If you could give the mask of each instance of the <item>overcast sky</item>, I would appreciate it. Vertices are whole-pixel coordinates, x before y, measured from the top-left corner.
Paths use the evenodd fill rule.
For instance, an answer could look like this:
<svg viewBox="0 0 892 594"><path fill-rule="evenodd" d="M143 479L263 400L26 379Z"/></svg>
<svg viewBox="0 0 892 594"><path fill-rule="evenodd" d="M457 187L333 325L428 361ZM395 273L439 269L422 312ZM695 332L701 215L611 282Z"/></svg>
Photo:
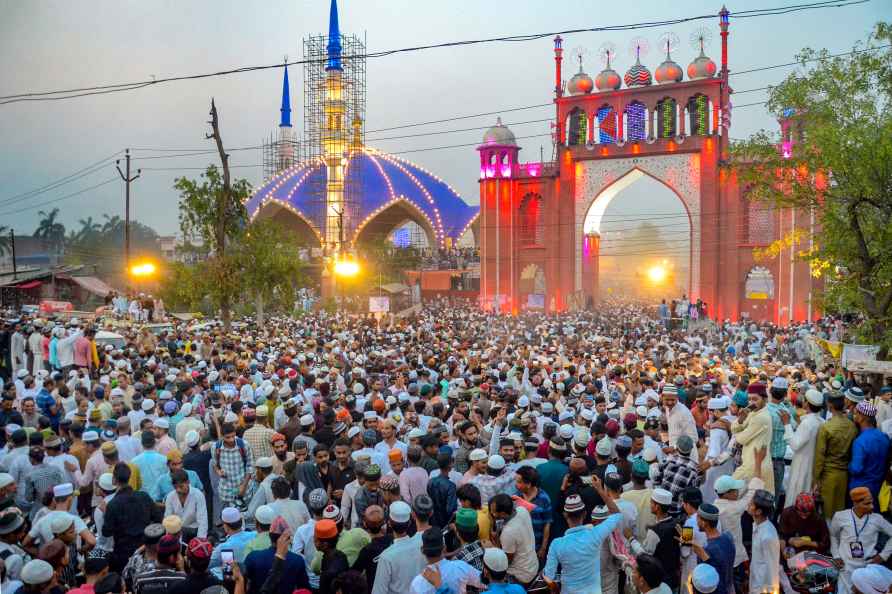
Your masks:
<svg viewBox="0 0 892 594"><path fill-rule="evenodd" d="M301 40L306 34L326 31L329 0L266 0L262 2L94 0L87 1L3 0L0 22L0 95L125 82L271 63L301 57ZM70 225L86 215L123 214L123 188L120 180L71 198L57 199L118 176L112 165L52 190L25 198L13 197L55 181L127 147L177 149L214 148L204 137L210 97L216 97L225 145L230 148L258 145L278 124L282 71L277 69L63 101L14 103L0 106L0 223L29 234L35 228L38 210L60 207L63 222ZM552 99L553 59L551 39L537 41L481 45L416 52L369 60L367 130L544 103ZM717 12L722 2L672 2L518 1L340 0L341 31L366 34L370 51L457 40L659 20ZM786 62L804 45L843 52L865 37L877 20L888 15L888 0L876 0L858 6L731 21L730 62L732 71ZM133 186L132 216L165 234L177 231L177 196L171 185L178 175L197 176L211 160L206 156L139 160L133 166L145 169ZM495 115L369 135L368 144L392 152L478 142L483 130L374 141L378 138L488 126ZM477 153L470 147L422 151L403 155L446 179L470 203L477 203ZM601 67L595 55L600 44L611 40L619 49L614 67L622 73L632 62L627 49L633 36L644 35L655 49L662 28L638 32L566 35L565 49L583 46L591 51L586 70L594 75ZM762 106L734 110L732 136L738 138L773 124ZM259 183L261 151L232 152L236 175ZM790 68L731 78L736 91L778 82ZM687 38L704 22L670 28L682 40L673 58L684 66L696 55ZM291 68L293 121L300 130L303 106L301 71ZM542 146L547 159L552 151L547 137L520 140L523 160L537 160ZM506 112L502 119L508 123L548 118L553 108ZM548 123L511 125L517 137L548 133ZM627 190L639 212L652 194L651 185ZM764 99L764 91L736 96L736 106ZM644 62L653 70L663 57L653 48ZM718 62L719 42L717 32L707 52ZM749 1L731 0L729 10L753 8ZM790 0L764 0L758 8L795 3ZM135 158L163 154L135 149ZM566 79L575 71L574 64L565 62Z"/></svg>

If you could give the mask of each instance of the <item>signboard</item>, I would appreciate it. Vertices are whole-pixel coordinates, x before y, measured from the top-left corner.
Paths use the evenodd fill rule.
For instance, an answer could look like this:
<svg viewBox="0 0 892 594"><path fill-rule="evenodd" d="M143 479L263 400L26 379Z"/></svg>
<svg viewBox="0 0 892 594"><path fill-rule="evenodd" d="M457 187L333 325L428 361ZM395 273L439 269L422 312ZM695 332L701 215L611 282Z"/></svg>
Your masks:
<svg viewBox="0 0 892 594"><path fill-rule="evenodd" d="M847 362L846 369L853 372L870 373L874 373L892 376L892 361L868 360L851 360Z"/></svg>
<svg viewBox="0 0 892 594"><path fill-rule="evenodd" d="M369 313L386 313L390 311L390 304L389 297L385 296L374 296L369 298Z"/></svg>
<svg viewBox="0 0 892 594"><path fill-rule="evenodd" d="M72 311L74 308L72 303L64 301L42 300L39 305L40 311L46 313L50 313Z"/></svg>
<svg viewBox="0 0 892 594"><path fill-rule="evenodd" d="M745 298L753 300L768 300L774 298L774 281L770 271L763 267L754 267L748 274L745 283Z"/></svg>
<svg viewBox="0 0 892 594"><path fill-rule="evenodd" d="M545 294L539 293L532 293L527 295L527 307L532 308L545 309Z"/></svg>

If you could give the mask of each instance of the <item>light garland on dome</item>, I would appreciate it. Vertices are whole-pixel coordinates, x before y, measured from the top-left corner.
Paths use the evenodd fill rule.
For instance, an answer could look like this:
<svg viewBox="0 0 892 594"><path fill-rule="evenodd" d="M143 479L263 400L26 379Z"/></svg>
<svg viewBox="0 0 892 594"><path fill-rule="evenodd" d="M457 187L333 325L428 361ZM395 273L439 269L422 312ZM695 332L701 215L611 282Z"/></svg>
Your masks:
<svg viewBox="0 0 892 594"><path fill-rule="evenodd" d="M440 238L442 240L444 233L440 213L435 201L426 188L410 171L400 163L394 160L388 158L385 154L383 158L403 172L423 193L432 207L438 224L434 226L436 233Z"/></svg>
<svg viewBox="0 0 892 594"><path fill-rule="evenodd" d="M403 195L399 195L386 202L367 215L354 231L353 238L351 242L354 246L363 229L377 216L389 208L399 203L403 203L418 214L421 218L425 220L436 236L437 232L435 226L428 215L410 200ZM442 246L444 242L441 236L437 242Z"/></svg>
<svg viewBox="0 0 892 594"><path fill-rule="evenodd" d="M608 106L603 106L597 110L597 116L599 123L599 142L602 144L614 144L616 141L616 133L617 129L614 109Z"/></svg>
<svg viewBox="0 0 892 594"><path fill-rule="evenodd" d="M264 205L273 203L278 205L287 210L302 220L316 236L321 246L325 246L325 241L321 234L303 212L287 202L277 198L269 198L261 204L261 205L249 219L252 223L260 213Z"/></svg>
<svg viewBox="0 0 892 594"><path fill-rule="evenodd" d="M627 118L628 135L627 138L630 141L640 141L645 139L646 135L646 108L643 103L635 101L627 105L625 109Z"/></svg>

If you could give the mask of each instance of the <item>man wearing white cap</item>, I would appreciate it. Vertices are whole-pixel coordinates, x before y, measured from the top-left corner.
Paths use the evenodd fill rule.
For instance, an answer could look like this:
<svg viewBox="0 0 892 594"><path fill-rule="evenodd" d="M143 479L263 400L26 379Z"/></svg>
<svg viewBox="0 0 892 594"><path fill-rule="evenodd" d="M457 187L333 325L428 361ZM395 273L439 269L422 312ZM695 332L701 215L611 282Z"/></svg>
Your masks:
<svg viewBox="0 0 892 594"><path fill-rule="evenodd" d="M256 532L243 530L242 514L235 507L225 507L221 513L221 517L226 538L215 546L211 556L209 567L217 577L221 577L221 551L226 550L232 550L235 561L242 565L246 556L245 547L257 536Z"/></svg>
<svg viewBox="0 0 892 594"><path fill-rule="evenodd" d="M791 424L789 415L781 414L781 418L784 423L784 440L793 453L792 462L789 469L788 480L784 502L784 508L792 506L795 502L798 495L803 492L811 492L813 485L813 470L818 431L823 423L820 413L823 409L824 397L822 393L814 389L810 389L805 392L806 406L809 412L799 419L799 424L794 431Z"/></svg>
<svg viewBox="0 0 892 594"><path fill-rule="evenodd" d="M646 536L643 542L639 542L635 537L630 540L631 551L636 555L647 553L653 555L665 567L666 574L663 580L674 592L679 588L680 577L679 573L681 553L678 540L677 523L675 517L670 514L673 504L673 496L671 492L662 488L654 488L651 497L651 510L656 520L655 524L648 528Z"/></svg>
<svg viewBox="0 0 892 594"><path fill-rule="evenodd" d="M279 477L273 473L273 463L271 457L257 457L254 464L255 470L245 495L249 496L249 502L247 510L247 520L248 528L254 527L251 520L255 515L256 510L261 506L268 505L272 503L275 499L271 487L272 481Z"/></svg>
<svg viewBox="0 0 892 594"><path fill-rule="evenodd" d="M412 521L412 511L409 505L401 500L390 504L388 511L389 532L393 534L394 539L392 544L380 554L372 590L372 594L404 594L409 591L413 579L424 569L426 562L425 558L422 554L419 539L408 537L407 533Z"/></svg>
<svg viewBox="0 0 892 594"><path fill-rule="evenodd" d="M185 437L191 431L195 431L201 434L205 427L200 418L194 414L193 405L188 402L181 406L180 413L183 418L176 424L175 433L175 439L181 450L185 450Z"/></svg>
<svg viewBox="0 0 892 594"><path fill-rule="evenodd" d="M704 481L701 487L704 502L711 503L715 500L714 482L720 476L733 472L734 460L730 457L722 463L714 464L721 455L728 447L730 440L730 424L734 419L727 417L730 400L725 395L708 399L707 408L711 416L711 421L708 436L708 447L704 460L710 464L706 472Z"/></svg>
<svg viewBox="0 0 892 594"><path fill-rule="evenodd" d="M67 530L74 524L74 533L80 537L83 545L92 546L96 544L96 539L83 520L78 516L69 512L74 487L70 484L63 484L55 487L53 491L53 498L47 512L32 525L31 529L23 542L23 546L27 548L35 544L40 546L50 541L58 534Z"/></svg>
<svg viewBox="0 0 892 594"><path fill-rule="evenodd" d="M156 444L155 448L158 453L165 456L172 450L177 449L177 445L173 438L170 437L169 432L170 425L168 417L159 417L153 424L154 431L156 436Z"/></svg>
<svg viewBox="0 0 892 594"><path fill-rule="evenodd" d="M55 574L52 565L42 560L34 559L25 564L21 572L21 580L24 585L24 590L29 594L44 594L50 591L50 587Z"/></svg>

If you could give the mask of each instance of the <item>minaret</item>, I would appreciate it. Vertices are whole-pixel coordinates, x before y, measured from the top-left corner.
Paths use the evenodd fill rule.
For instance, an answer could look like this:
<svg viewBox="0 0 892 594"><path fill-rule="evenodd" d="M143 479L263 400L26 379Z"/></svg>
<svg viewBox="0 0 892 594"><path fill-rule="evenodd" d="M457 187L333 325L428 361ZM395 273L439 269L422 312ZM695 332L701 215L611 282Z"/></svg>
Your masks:
<svg viewBox="0 0 892 594"><path fill-rule="evenodd" d="M326 187L326 216L325 243L334 256L343 251L345 239L346 222L344 175L347 158L347 146L348 132L345 120L346 106L343 87L341 55L342 49L336 0L331 0L330 15L327 49L326 73L323 108L324 120L322 135L322 157L325 162L327 174Z"/></svg>
<svg viewBox="0 0 892 594"><path fill-rule="evenodd" d="M278 156L279 162L278 170L282 171L292 166L295 158L294 151L293 132L291 122L291 113L290 90L287 63L284 69L282 96L280 112L280 120L278 138Z"/></svg>

